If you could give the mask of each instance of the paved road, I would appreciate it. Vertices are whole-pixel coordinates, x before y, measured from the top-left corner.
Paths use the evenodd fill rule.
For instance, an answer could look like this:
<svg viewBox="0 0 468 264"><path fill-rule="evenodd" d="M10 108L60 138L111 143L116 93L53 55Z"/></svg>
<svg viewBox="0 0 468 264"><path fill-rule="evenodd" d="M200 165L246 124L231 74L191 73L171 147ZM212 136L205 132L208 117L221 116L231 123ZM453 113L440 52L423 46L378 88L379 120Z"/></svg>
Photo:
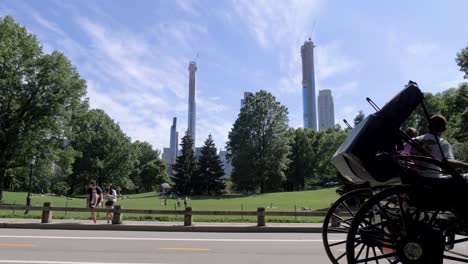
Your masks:
<svg viewBox="0 0 468 264"><path fill-rule="evenodd" d="M238 263L246 264L253 263L257 264L330 263L324 252L320 234L294 234L250 233L246 234L232 233L186 233L140 232L108 231L80 231L44 230L0 229L0 263L37 264L105 264L109 263L130 264L162 263L167 264L201 264L216 263L229 264ZM468 250L468 245L460 245L457 251L466 254ZM338 241L343 239L344 235L334 234L331 239ZM343 253L345 249L336 249ZM450 260L444 263L455 263Z"/></svg>
<svg viewBox="0 0 468 264"><path fill-rule="evenodd" d="M71 264L134 263L138 264L149 263L159 263L176 264L189 263L193 264L220 263L226 264L235 263L277 264L300 263L329 263L322 249L322 242L319 234L278 234L198 233L179 233L104 231L79 231L0 229L0 263L14 263L37 264L47 263L56 264Z"/></svg>

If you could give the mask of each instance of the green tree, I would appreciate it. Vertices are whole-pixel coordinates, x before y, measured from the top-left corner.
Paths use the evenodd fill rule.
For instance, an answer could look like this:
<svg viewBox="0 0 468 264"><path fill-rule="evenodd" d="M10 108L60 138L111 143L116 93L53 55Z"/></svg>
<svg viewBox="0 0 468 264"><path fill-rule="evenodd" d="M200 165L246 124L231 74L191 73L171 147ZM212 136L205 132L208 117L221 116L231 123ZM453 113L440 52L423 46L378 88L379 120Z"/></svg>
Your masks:
<svg viewBox="0 0 468 264"><path fill-rule="evenodd" d="M249 191L254 191L258 189L262 192L276 191L282 189L285 178L285 174L289 161L288 156L290 151L289 142L290 140L288 132L288 111L286 107L277 102L274 96L265 91L260 91L253 95L246 98L245 104L240 113L230 133L226 148L233 165L232 180L238 190Z"/></svg>
<svg viewBox="0 0 468 264"><path fill-rule="evenodd" d="M133 170L130 176L130 178L135 185L135 191L140 192L148 191L152 191L154 188L155 180L157 183L160 176L168 180L167 170L167 166L160 158L160 153L158 150L154 150L152 146L147 142L137 141L133 143L133 147L135 151L137 161ZM162 171L166 171L165 175L155 172ZM143 172L145 167L146 165L146 170L144 174ZM152 173L148 174L148 171L152 171ZM157 168L154 166L160 166Z"/></svg>
<svg viewBox="0 0 468 264"><path fill-rule="evenodd" d="M316 131L308 129L303 129L299 128L294 131L294 139L291 145L292 152L290 156L291 162L288 171L288 185L287 183L288 190L295 191L300 191L306 189L314 189L325 186L329 183L337 181L337 172L330 162L333 155L340 145L344 140L346 136L346 132L339 130L331 129L324 131Z"/></svg>
<svg viewBox="0 0 468 264"><path fill-rule="evenodd" d="M457 52L456 62L458 66L459 66L461 71L465 73L464 79L465 78L467 78L468 80L468 46L467 46L458 53Z"/></svg>
<svg viewBox="0 0 468 264"><path fill-rule="evenodd" d="M153 191L158 188L162 184L170 181L169 177L167 173L167 168L165 163L158 157L158 158L152 160L146 163L142 168L140 173L141 183L140 187L140 191Z"/></svg>
<svg viewBox="0 0 468 264"><path fill-rule="evenodd" d="M210 195L215 194L220 194L224 190L225 186L223 178L224 174L223 164L220 158L217 154L217 150L211 135L211 133L206 140L203 147L202 146L201 155L198 161L198 171L193 181L194 193L199 194L206 194Z"/></svg>
<svg viewBox="0 0 468 264"><path fill-rule="evenodd" d="M177 191L182 195L190 195L193 189L192 180L193 177L196 177L197 169L197 162L193 148L193 140L188 132L186 132L185 136L182 138L180 156L177 157L176 162L173 166L173 173L172 177L171 177Z"/></svg>
<svg viewBox="0 0 468 264"><path fill-rule="evenodd" d="M95 109L82 113L73 120L75 136L71 143L74 149L82 153L76 160L73 166L73 173L69 178L71 192L78 193L82 192L83 186L91 179L97 179L99 185L102 186L106 183L112 182L114 185L120 187L125 190L130 190L134 189L134 185L129 176L133 170L136 162L135 148L132 145L130 139L124 134L120 128L103 110L98 109Z"/></svg>
<svg viewBox="0 0 468 264"><path fill-rule="evenodd" d="M81 103L81 98L86 94L86 86L85 81L81 79L77 71L63 54L56 52L49 54L43 54L41 47L34 35L28 33L25 28L16 23L13 18L7 16L0 20L0 173L0 200L2 199L4 180L7 170L27 165L28 161L33 154L38 155L41 159L48 156L53 150L60 146L69 131L68 123L75 107Z"/></svg>
<svg viewBox="0 0 468 264"><path fill-rule="evenodd" d="M360 109L358 113L355 117L353 121L354 122L354 126L356 126L365 119L365 115L363 111L361 110Z"/></svg>

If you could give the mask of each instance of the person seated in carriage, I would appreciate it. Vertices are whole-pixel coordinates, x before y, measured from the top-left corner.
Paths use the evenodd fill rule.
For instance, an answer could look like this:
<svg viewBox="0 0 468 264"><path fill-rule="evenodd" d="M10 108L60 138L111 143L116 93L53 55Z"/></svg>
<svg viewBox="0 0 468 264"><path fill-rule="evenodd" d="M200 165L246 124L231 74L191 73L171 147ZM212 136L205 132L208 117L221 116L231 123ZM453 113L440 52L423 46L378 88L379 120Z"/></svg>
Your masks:
<svg viewBox="0 0 468 264"><path fill-rule="evenodd" d="M446 160L449 165L455 169L468 170L468 164L461 161L456 160L453 154L452 147L446 139L442 138L442 134L446 131L447 122L444 116L440 115L435 115L430 118L428 127L427 128L427 133L421 136L415 138L415 141L419 143L422 147L436 159L440 161ZM421 153L416 149L412 149L411 154L414 155L420 155ZM440 147L436 140L439 139Z"/></svg>

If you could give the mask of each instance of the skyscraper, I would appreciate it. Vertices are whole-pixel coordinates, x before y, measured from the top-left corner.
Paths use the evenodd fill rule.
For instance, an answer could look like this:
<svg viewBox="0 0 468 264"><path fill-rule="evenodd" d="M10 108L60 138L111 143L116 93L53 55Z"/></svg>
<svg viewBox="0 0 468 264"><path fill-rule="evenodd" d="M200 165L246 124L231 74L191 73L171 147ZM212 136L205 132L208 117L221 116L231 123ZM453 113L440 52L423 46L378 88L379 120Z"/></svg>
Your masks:
<svg viewBox="0 0 468 264"><path fill-rule="evenodd" d="M175 116L173 119L173 123L171 127L170 138L170 164L175 164L177 156L178 156L178 140L177 123L177 119Z"/></svg>
<svg viewBox="0 0 468 264"><path fill-rule="evenodd" d="M246 98L251 95L253 94L250 92L244 92L244 97L245 98L241 99L241 108L244 107Z"/></svg>
<svg viewBox="0 0 468 264"><path fill-rule="evenodd" d="M318 110L319 126L319 130L325 130L331 128L333 128L335 124L334 109L333 97L332 96L331 90L325 89L327 90L321 90L319 91L318 102Z"/></svg>
<svg viewBox="0 0 468 264"><path fill-rule="evenodd" d="M193 145L195 150L196 122L196 113L195 92L195 73L197 70L196 62L192 61L189 64L189 85L188 116L188 131L192 138L194 143Z"/></svg>
<svg viewBox="0 0 468 264"><path fill-rule="evenodd" d="M301 48L302 66L302 74L303 78L302 82L303 90L302 88L303 100L303 114L304 128L310 128L315 130L317 129L316 112L315 83L314 60L314 45L310 38L308 42L307 40Z"/></svg>

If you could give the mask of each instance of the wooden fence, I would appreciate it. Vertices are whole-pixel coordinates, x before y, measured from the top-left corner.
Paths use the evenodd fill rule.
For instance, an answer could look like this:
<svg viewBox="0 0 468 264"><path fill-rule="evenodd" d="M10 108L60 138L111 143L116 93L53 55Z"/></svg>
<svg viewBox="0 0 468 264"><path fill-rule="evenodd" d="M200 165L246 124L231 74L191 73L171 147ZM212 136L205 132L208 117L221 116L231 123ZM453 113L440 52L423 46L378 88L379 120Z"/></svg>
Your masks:
<svg viewBox="0 0 468 264"><path fill-rule="evenodd" d="M122 224L123 214L133 214L156 215L177 215L184 216L184 226L192 226L192 216L196 215L199 216L257 216L257 225L261 227L266 225L266 217L271 216L298 217L315 217L313 216L323 217L326 215L326 211L294 212L267 211L262 207L257 209L257 211L193 211L191 207L188 207L183 210L159 210L137 209L123 209L120 205L116 205L113 209L101 208L93 208L95 209L86 208L54 207L47 201L42 207L36 206L12 205L0 205L0 210L13 210L38 211L42 211L41 223L51 223L53 216L53 212L98 212L105 213L109 212L113 213L112 224Z"/></svg>

